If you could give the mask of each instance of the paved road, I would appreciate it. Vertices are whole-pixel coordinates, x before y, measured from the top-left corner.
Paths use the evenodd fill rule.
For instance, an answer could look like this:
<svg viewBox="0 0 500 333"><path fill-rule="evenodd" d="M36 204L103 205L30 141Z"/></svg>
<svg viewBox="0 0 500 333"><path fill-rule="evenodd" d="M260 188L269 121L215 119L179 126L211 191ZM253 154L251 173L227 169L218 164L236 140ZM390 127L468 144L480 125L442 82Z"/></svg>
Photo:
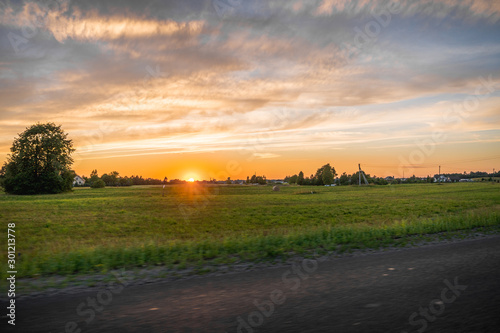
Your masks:
<svg viewBox="0 0 500 333"><path fill-rule="evenodd" d="M359 256L316 261L297 262L295 266L264 269L221 276L210 276L172 282L134 286L112 285L109 290L92 291L75 295L53 296L21 302L18 306L16 332L284 332L424 332L500 332L500 235L489 238Z"/></svg>

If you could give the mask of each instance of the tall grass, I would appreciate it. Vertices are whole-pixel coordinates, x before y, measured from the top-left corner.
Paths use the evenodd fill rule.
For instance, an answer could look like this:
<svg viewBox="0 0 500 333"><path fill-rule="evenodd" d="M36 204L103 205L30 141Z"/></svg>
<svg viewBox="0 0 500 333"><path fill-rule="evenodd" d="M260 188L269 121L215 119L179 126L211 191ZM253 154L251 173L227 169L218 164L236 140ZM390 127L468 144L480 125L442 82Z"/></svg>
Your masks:
<svg viewBox="0 0 500 333"><path fill-rule="evenodd" d="M431 219L404 220L389 225L377 226L366 224L315 227L311 230L296 230L292 233L278 232L266 236L258 235L251 235L243 237L228 237L221 240L183 241L175 241L165 244L151 242L142 246L124 247L100 247L65 253L50 253L20 260L20 277L54 274L69 274L95 272L104 272L111 269L127 267L139 267L147 265L166 265L172 267L184 268L188 265L200 265L208 262L229 263L238 260L251 260L271 258L298 253L313 249L324 251L336 250L340 245L348 245L355 248L378 247L412 235L420 235L469 229L473 228L500 225L500 213L470 213L465 216L454 216Z"/></svg>

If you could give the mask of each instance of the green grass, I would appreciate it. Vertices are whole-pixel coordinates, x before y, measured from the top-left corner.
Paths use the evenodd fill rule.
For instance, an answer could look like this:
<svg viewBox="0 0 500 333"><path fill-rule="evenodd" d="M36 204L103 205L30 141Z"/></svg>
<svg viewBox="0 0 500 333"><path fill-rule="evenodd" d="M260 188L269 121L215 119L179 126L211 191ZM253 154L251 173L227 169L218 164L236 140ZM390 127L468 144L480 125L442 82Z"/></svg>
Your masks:
<svg viewBox="0 0 500 333"><path fill-rule="evenodd" d="M83 188L61 195L15 196L0 193L0 218L6 233L7 223L16 223L16 250L22 254L17 263L18 278L57 274L65 275L104 272L114 268L159 265L182 269L188 266L201 267L208 261L217 264L234 262L240 260L257 260L313 250L326 251L349 247L380 247L412 235L469 229L477 227L500 225L500 185L495 183L459 183L440 186L432 184L356 187L282 187L280 192L273 192L270 186L234 186L204 187L192 185L168 187L162 197L162 187L140 187L93 189ZM6 237L1 237L0 244L2 258L6 258ZM6 260L2 260L2 281L7 271Z"/></svg>

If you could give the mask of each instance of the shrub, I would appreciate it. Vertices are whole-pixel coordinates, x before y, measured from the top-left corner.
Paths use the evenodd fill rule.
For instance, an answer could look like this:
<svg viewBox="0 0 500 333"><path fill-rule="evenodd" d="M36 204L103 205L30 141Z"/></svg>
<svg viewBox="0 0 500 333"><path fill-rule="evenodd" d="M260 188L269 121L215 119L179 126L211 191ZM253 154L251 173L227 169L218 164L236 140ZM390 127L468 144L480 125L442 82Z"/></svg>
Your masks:
<svg viewBox="0 0 500 333"><path fill-rule="evenodd" d="M92 183L91 188L103 188L105 187L105 183L102 179L98 179Z"/></svg>

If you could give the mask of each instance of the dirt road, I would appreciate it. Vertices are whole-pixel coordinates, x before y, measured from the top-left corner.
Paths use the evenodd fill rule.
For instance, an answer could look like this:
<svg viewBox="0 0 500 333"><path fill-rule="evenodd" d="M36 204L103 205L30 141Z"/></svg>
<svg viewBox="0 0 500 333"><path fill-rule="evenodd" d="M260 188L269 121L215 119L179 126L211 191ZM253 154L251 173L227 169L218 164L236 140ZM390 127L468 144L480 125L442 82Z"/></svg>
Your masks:
<svg viewBox="0 0 500 333"><path fill-rule="evenodd" d="M74 295L53 296L27 300L18 303L15 329L8 327L7 331L26 332L291 332L500 332L500 235L482 239L334 259L297 261L293 266L263 269L220 276L208 276L165 283L155 283L137 286L115 283L107 289L95 290ZM7 320L4 316L1 324L3 333Z"/></svg>

